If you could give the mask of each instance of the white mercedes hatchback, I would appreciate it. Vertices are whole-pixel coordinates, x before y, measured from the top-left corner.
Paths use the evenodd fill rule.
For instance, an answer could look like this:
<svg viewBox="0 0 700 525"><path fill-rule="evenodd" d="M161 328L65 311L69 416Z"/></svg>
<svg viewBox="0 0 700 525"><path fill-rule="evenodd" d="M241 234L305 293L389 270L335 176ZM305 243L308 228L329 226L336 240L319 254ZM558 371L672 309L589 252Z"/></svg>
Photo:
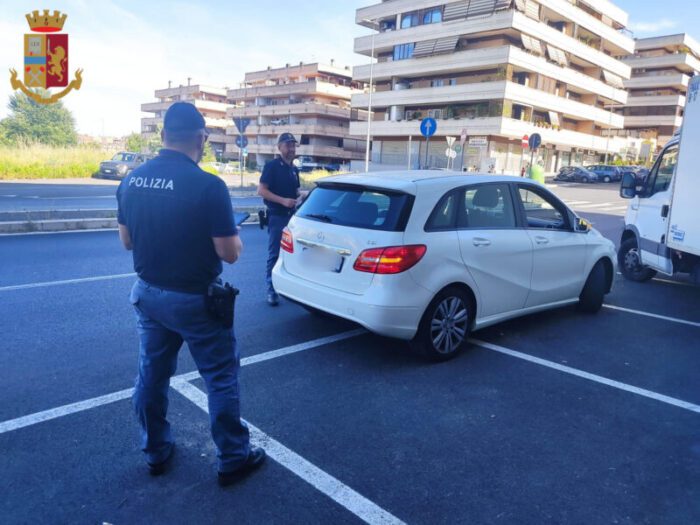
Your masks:
<svg viewBox="0 0 700 525"><path fill-rule="evenodd" d="M436 360L452 357L465 346L470 332L510 318L574 303L584 312L597 312L611 287L617 264L614 245L576 215L548 189L527 179L489 175L447 175L433 170L338 176L320 180L283 232L281 255L273 271L273 285L279 294L310 309L353 320L375 333L406 340Z"/></svg>

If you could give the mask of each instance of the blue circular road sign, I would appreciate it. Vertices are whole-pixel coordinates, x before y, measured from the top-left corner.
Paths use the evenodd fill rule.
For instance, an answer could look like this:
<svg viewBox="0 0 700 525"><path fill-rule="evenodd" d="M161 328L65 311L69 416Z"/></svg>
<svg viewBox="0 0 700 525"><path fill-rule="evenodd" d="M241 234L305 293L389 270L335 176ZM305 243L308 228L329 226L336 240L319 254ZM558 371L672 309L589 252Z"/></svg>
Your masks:
<svg viewBox="0 0 700 525"><path fill-rule="evenodd" d="M532 150L538 149L542 142L541 135L537 133L533 133L529 138L529 148Z"/></svg>
<svg viewBox="0 0 700 525"><path fill-rule="evenodd" d="M433 118L426 118L421 121L420 128L421 134L425 137L430 137L434 135L436 131L437 127L437 121Z"/></svg>

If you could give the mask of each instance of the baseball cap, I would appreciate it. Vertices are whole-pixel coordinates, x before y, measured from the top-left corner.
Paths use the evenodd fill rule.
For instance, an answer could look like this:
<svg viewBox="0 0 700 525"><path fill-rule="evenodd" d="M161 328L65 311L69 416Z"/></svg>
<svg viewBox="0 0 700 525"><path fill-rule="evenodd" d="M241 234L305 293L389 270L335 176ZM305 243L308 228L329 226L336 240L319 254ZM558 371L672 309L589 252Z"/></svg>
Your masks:
<svg viewBox="0 0 700 525"><path fill-rule="evenodd" d="M293 134L286 132L281 134L280 134L278 138L277 143L278 144L289 142L293 142L298 143Z"/></svg>
<svg viewBox="0 0 700 525"><path fill-rule="evenodd" d="M186 102L176 102L168 109L164 117L164 122L163 126L166 131L175 132L193 132L201 130L206 127L204 118L195 107L194 105Z"/></svg>

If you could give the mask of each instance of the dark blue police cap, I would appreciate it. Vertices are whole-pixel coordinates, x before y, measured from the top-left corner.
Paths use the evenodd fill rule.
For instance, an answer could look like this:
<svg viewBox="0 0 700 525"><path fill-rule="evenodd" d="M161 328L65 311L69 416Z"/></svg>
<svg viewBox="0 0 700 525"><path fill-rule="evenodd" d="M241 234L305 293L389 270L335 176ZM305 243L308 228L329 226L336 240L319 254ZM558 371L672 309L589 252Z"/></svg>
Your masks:
<svg viewBox="0 0 700 525"><path fill-rule="evenodd" d="M168 109L164 117L164 130L172 132L195 132L206 128L205 120L193 104L185 102L176 102Z"/></svg>
<svg viewBox="0 0 700 525"><path fill-rule="evenodd" d="M286 132L279 135L277 143L278 145L283 143L290 142L298 143L293 134L289 133L290 132Z"/></svg>

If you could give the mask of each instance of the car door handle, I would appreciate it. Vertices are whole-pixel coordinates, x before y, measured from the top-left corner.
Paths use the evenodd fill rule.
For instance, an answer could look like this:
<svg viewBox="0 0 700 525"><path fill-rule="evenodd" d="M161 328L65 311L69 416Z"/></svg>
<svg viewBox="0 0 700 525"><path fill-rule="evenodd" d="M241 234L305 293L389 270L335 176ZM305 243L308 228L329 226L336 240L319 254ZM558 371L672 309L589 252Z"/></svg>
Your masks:
<svg viewBox="0 0 700 525"><path fill-rule="evenodd" d="M535 242L540 245L544 245L549 243L549 239L546 237L540 236L536 236L535 238Z"/></svg>
<svg viewBox="0 0 700 525"><path fill-rule="evenodd" d="M489 239L481 238L473 238L473 245L478 247L481 246L489 246L491 245L491 241Z"/></svg>

